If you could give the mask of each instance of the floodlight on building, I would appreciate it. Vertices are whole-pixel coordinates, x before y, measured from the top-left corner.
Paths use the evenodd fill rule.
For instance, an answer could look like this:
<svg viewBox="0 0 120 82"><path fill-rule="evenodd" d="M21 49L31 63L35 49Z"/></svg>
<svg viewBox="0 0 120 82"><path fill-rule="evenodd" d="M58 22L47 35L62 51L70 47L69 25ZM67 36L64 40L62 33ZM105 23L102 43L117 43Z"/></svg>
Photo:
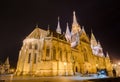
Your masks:
<svg viewBox="0 0 120 82"><path fill-rule="evenodd" d="M120 67L120 62L118 64Z"/></svg>
<svg viewBox="0 0 120 82"><path fill-rule="evenodd" d="M64 66L68 65L66 64L68 63L64 62Z"/></svg>
<svg viewBox="0 0 120 82"><path fill-rule="evenodd" d="M96 67L98 67L98 64L96 64Z"/></svg>

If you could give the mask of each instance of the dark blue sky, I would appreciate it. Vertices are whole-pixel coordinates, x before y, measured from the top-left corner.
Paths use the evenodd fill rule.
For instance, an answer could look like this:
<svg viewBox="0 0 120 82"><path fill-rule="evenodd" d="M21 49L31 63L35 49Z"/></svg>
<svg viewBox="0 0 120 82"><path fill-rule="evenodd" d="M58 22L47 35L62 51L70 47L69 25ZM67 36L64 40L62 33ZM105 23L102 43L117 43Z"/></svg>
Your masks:
<svg viewBox="0 0 120 82"><path fill-rule="evenodd" d="M47 29L48 23L50 26L50 30L55 30L57 25L57 17L60 16L61 27L63 32L65 31L66 27L66 22L68 22L71 29L73 11L76 11L76 15L79 23L82 27L83 24L88 35L92 29L96 39L100 41L102 46L104 50L109 52L111 58L113 59L113 57L119 59L120 57L120 9L120 5L119 5L117 0L48 0L7 0L2 1L4 2L0 2L0 33L1 37L0 42L0 61L4 61L7 56L11 57L10 58L10 63L14 66L16 65L18 57L19 51L22 45L22 41L24 40L26 36L32 32L35 27L36 24L38 24L40 28Z"/></svg>

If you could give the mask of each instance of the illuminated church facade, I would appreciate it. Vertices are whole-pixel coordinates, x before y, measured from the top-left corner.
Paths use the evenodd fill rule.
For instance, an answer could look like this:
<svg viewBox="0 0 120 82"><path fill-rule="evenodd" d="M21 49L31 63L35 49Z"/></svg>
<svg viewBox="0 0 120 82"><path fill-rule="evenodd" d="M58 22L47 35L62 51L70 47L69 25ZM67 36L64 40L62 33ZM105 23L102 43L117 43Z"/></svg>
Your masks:
<svg viewBox="0 0 120 82"><path fill-rule="evenodd" d="M90 74L94 74L97 73L98 70L102 70L103 69L107 71L109 76L112 76L112 65L108 54L105 56L103 52L102 46L101 46L100 42L97 41L93 33L91 33L91 38L88 37L83 26L81 29L81 27L77 21L77 19L74 11L73 13L73 20L71 32L70 31L68 23L67 22L66 28L66 32L62 34L62 30L61 30L59 18L58 19L58 24L56 30L56 32L49 30L49 28L46 30L42 29L37 26L36 27L28 36L24 39L23 44L20 50L19 55L16 72L16 75L26 75L45 76L49 76L74 75L77 73L86 74L86 73Z"/></svg>

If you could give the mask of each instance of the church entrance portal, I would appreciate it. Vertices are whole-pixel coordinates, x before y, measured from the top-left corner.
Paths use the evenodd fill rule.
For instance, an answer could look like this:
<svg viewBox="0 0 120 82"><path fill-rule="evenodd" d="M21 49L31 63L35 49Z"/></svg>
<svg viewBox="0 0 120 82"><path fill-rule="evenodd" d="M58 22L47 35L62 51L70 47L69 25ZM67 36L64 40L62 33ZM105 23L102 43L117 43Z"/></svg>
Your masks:
<svg viewBox="0 0 120 82"><path fill-rule="evenodd" d="M76 72L78 72L78 68L76 66L75 71Z"/></svg>

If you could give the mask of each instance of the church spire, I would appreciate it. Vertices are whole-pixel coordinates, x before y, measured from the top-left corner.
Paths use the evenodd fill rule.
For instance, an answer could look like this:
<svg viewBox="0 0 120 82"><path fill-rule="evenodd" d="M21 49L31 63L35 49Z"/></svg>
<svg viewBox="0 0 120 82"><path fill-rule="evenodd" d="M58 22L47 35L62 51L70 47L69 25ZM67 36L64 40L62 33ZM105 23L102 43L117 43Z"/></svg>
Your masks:
<svg viewBox="0 0 120 82"><path fill-rule="evenodd" d="M4 64L7 65L9 65L9 58L8 56Z"/></svg>
<svg viewBox="0 0 120 82"><path fill-rule="evenodd" d="M97 45L100 47L102 47L99 41L98 41Z"/></svg>
<svg viewBox="0 0 120 82"><path fill-rule="evenodd" d="M58 23L56 31L57 33L61 34L61 30L60 26L59 17L58 18Z"/></svg>
<svg viewBox="0 0 120 82"><path fill-rule="evenodd" d="M82 32L86 34L84 27L83 25L82 28Z"/></svg>
<svg viewBox="0 0 120 82"><path fill-rule="evenodd" d="M99 41L98 40L97 46L99 50L98 53L99 56L104 57L105 57L103 51L102 47Z"/></svg>
<svg viewBox="0 0 120 82"><path fill-rule="evenodd" d="M79 24L78 24L76 16L75 11L73 11L73 20L71 33L72 35L77 33L78 31L79 33L81 29Z"/></svg>
<svg viewBox="0 0 120 82"><path fill-rule="evenodd" d="M91 32L91 45L93 46L97 46L97 42L95 37L92 31Z"/></svg>
<svg viewBox="0 0 120 82"><path fill-rule="evenodd" d="M68 22L67 25L65 36L67 41L70 42L71 40L71 34L69 29Z"/></svg>
<svg viewBox="0 0 120 82"><path fill-rule="evenodd" d="M48 24L47 32L48 36L50 32L50 28Z"/></svg>
<svg viewBox="0 0 120 82"><path fill-rule="evenodd" d="M109 55L107 51L106 53L106 57L109 58Z"/></svg>
<svg viewBox="0 0 120 82"><path fill-rule="evenodd" d="M76 15L74 10L73 12L73 23L74 25L78 25Z"/></svg>
<svg viewBox="0 0 120 82"><path fill-rule="evenodd" d="M49 24L47 30L51 29L50 28Z"/></svg>

